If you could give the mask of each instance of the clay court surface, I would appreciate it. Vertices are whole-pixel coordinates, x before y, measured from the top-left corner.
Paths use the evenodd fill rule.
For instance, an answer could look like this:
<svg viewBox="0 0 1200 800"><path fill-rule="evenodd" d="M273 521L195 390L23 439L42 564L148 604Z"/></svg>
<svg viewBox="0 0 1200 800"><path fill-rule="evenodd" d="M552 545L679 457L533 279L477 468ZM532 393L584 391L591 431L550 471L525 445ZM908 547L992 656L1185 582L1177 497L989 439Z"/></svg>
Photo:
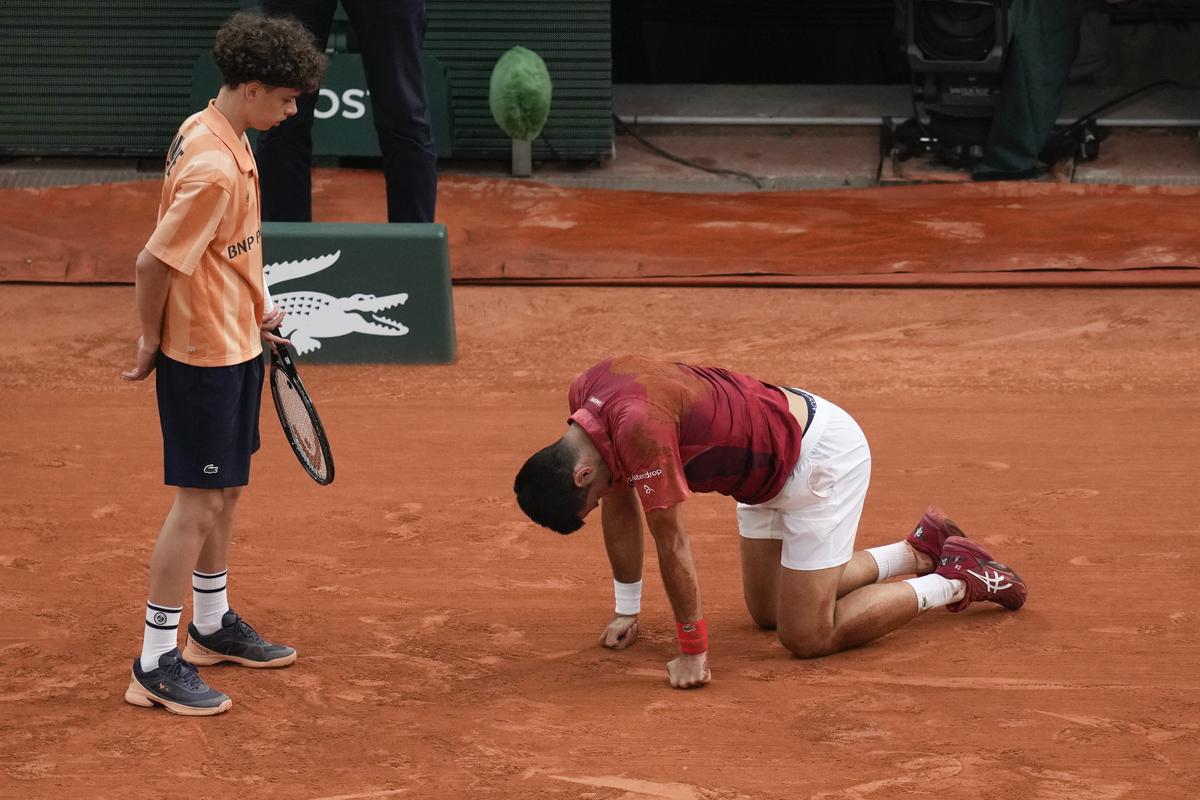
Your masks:
<svg viewBox="0 0 1200 800"><path fill-rule="evenodd" d="M116 375L132 359L135 324L132 287L0 285L3 440L0 451L0 797L541 798L732 800L739 798L1195 799L1200 782L1200 501L1197 496L1197 291L1182 289L746 289L457 287L459 358L453 366L312 366L304 370L333 442L339 477L323 489L301 473L269 412L230 565L232 604L267 635L297 646L301 659L283 671L206 667L203 676L235 699L230 714L191 720L128 706L121 699L139 645L148 556L172 494L161 485L160 442L151 384L124 385ZM613 598L597 519L567 539L528 524L511 499L511 477L526 455L562 432L568 380L599 358L622 350L720 365L811 388L856 414L873 445L875 472L858 542L865 547L901 538L932 501L1027 578L1031 601L1017 614L979 605L958 616L939 610L867 647L816 661L797 661L750 621L743 606L731 500L698 495L686 505L711 633L713 684L695 692L669 689L663 667L676 650L672 615L648 552L642 640L623 653L596 646Z"/></svg>

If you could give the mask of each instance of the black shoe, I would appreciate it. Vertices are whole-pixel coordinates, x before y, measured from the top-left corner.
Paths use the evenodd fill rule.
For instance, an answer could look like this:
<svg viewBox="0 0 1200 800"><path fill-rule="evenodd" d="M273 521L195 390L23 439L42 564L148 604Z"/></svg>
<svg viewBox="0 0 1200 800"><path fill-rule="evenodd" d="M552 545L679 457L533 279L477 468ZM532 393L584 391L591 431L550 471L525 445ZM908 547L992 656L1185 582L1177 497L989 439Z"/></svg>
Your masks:
<svg viewBox="0 0 1200 800"><path fill-rule="evenodd" d="M221 628L211 634L201 635L193 623L189 623L187 640L184 651L184 659L200 665L209 665L227 661L254 668L274 668L288 666L296 660L297 654L293 648L266 641L231 609L223 615Z"/></svg>
<svg viewBox="0 0 1200 800"><path fill-rule="evenodd" d="M230 710L233 701L224 694L211 688L199 676L196 668L181 657L180 650L176 648L160 656L158 668L143 672L139 659L134 659L131 680L125 695L126 702L143 707L162 706L172 713L193 716L215 715Z"/></svg>

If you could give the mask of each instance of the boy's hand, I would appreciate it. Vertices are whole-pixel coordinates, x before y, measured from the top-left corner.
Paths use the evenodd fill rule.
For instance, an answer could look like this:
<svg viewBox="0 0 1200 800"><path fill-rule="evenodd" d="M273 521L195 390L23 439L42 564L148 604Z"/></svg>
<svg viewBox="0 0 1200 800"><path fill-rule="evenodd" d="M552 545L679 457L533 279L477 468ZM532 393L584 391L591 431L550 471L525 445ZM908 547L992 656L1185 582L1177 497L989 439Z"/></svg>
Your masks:
<svg viewBox="0 0 1200 800"><path fill-rule="evenodd" d="M265 310L260 325L261 337L267 342L273 351L278 344L290 344L289 340L278 336L273 333L282 323L287 314L277 305L269 310Z"/></svg>
<svg viewBox="0 0 1200 800"><path fill-rule="evenodd" d="M137 354L134 368L121 372L121 377L127 381L139 381L144 379L154 370L158 351L157 343L152 347L147 346L144 337L139 337Z"/></svg>

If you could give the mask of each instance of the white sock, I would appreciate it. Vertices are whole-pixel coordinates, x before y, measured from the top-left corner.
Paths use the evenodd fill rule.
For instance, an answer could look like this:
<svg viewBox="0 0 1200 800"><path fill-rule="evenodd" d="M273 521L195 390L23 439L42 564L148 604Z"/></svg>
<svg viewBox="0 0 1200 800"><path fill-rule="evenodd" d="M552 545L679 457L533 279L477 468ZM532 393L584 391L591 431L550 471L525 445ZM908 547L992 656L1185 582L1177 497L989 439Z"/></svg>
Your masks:
<svg viewBox="0 0 1200 800"><path fill-rule="evenodd" d="M888 545L874 548L869 548L865 551L872 556L878 565L878 577L876 582L881 582L895 576L916 574L917 568L917 562L915 553L911 547L903 541Z"/></svg>
<svg viewBox="0 0 1200 800"><path fill-rule="evenodd" d="M960 600L965 596L966 588L965 582L955 579L949 579L935 573L907 579L903 582L909 584L916 594L918 603L918 611L922 612L930 609L943 607Z"/></svg>
<svg viewBox="0 0 1200 800"><path fill-rule="evenodd" d="M145 672L158 668L160 656L178 647L177 636L182 607L166 607L148 602L146 609L143 645L140 660L141 669Z"/></svg>
<svg viewBox="0 0 1200 800"><path fill-rule="evenodd" d="M193 598L194 602L192 623L201 634L206 635L212 634L221 628L221 620L224 613L229 610L227 595L227 569L216 573L207 573L193 572Z"/></svg>

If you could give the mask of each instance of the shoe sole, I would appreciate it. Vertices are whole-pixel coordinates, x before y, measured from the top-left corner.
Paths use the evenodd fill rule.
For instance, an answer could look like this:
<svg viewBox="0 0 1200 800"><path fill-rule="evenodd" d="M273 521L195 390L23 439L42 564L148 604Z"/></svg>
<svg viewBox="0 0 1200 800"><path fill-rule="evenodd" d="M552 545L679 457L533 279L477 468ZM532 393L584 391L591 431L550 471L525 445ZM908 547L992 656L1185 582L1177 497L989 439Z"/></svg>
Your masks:
<svg viewBox="0 0 1200 800"><path fill-rule="evenodd" d="M135 678L131 678L130 684L126 691L124 698L127 703L136 706L150 708L156 705L160 706L172 713L185 716L211 716L226 712L232 707L232 698L227 698L217 706L207 707L196 707L170 701L153 694L139 683Z"/></svg>
<svg viewBox="0 0 1200 800"><path fill-rule="evenodd" d="M295 662L298 654L294 651L287 655L268 661L257 661L241 657L218 653L195 643L189 635L182 656L184 660L196 665L205 666L228 662L251 668L280 668L285 667Z"/></svg>

